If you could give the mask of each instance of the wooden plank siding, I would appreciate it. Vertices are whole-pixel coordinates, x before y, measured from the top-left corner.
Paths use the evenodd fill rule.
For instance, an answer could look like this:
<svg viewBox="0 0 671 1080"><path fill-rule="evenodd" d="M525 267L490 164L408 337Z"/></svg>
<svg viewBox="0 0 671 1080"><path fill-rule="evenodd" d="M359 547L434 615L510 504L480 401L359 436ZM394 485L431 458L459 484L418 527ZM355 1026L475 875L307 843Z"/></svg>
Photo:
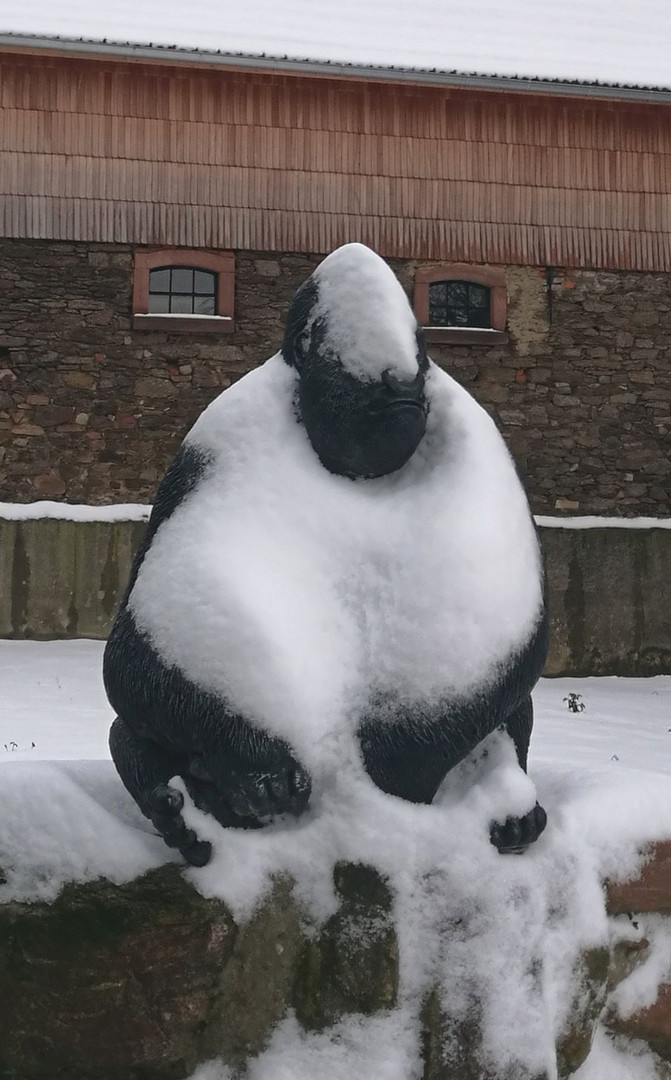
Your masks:
<svg viewBox="0 0 671 1080"><path fill-rule="evenodd" d="M363 240L389 256L486 262L670 271L671 262L671 106L415 86L50 57L7 55L0 56L0 234L6 236L237 249L324 252L347 240Z"/></svg>

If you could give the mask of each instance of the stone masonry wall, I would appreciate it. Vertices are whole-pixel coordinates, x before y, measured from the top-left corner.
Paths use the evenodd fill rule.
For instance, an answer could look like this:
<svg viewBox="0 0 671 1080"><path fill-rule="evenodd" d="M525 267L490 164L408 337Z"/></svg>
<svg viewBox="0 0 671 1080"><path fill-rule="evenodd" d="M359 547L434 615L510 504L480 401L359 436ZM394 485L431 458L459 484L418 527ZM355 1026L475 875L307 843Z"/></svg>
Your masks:
<svg viewBox="0 0 671 1080"><path fill-rule="evenodd" d="M286 308L294 291L320 260L320 256L239 252L236 256L235 333L223 337L131 330L132 248L118 245L0 240L0 500L21 501L50 498L99 504L123 501L150 501L174 449L205 405L220 391L279 348ZM433 346L430 353L488 409L501 428L525 478L535 512L671 515L671 275L507 267L509 343L496 346ZM391 260L393 267L410 292L417 263Z"/></svg>
<svg viewBox="0 0 671 1080"><path fill-rule="evenodd" d="M120 886L104 878L67 884L53 903L0 902L0 1076L19 1080L180 1080L214 1058L239 1077L266 1047L290 1008L306 1039L319 1033L333 1039L334 1025L344 1020L382 1016L397 1005L401 965L390 885L372 866L339 862L332 873L338 908L318 931L298 902L287 878L277 880L249 922L237 922L222 900L204 898L172 862ZM667 932L671 912L670 843L649 847L639 880L605 885L610 942L583 950L573 968L574 998L557 1042L548 1021L544 1054L557 1065L532 1074L523 1059L500 1068L491 1065L485 1034L487 1003L474 971L469 1007L455 1015L428 983L418 1019L422 1080L566 1080L578 1074L598 1033L616 1037L619 1050L636 1058L646 1051L646 1075L662 1080L671 1077L671 988L665 974L662 928ZM644 1003L630 1016L618 1009L618 986L646 962L661 976L656 1001ZM538 941L535 972L528 979L530 994L543 994L545 938ZM467 918L460 928L445 926L442 949L456 932L462 946L474 929Z"/></svg>

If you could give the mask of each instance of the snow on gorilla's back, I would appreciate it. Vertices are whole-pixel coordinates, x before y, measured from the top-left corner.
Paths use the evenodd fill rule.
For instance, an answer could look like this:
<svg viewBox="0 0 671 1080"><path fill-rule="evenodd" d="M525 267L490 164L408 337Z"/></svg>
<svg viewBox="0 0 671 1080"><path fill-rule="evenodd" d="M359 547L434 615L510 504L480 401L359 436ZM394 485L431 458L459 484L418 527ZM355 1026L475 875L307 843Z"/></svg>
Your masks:
<svg viewBox="0 0 671 1080"><path fill-rule="evenodd" d="M325 767L327 744L351 729L365 696L377 686L410 702L474 693L529 635L541 608L541 575L534 527L510 457L490 418L446 373L431 364L425 385L429 408L425 438L400 471L360 483L331 473L321 465L293 411L298 375L279 354L214 400L185 440L211 461L203 478L155 535L128 603L138 626L147 632L161 656L200 686L218 692L260 727L285 738L314 775ZM414 318L398 281L382 261L359 245L350 245L325 259L314 276L322 284L313 317L324 322L326 346L346 350L344 362L359 365L358 375L379 376L379 366L390 364L407 376L417 372ZM363 313L361 296L376 302Z"/></svg>

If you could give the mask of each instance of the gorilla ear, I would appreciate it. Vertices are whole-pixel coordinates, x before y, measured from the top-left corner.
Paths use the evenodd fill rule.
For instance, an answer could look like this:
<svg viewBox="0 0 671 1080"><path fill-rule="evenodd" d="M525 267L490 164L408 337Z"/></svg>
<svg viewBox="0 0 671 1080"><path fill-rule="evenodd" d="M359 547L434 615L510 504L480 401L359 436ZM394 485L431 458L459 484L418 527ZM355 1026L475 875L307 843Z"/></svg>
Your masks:
<svg viewBox="0 0 671 1080"><path fill-rule="evenodd" d="M296 335L293 341L293 347L294 363L299 372L310 349L311 341L311 335L310 330L306 327Z"/></svg>
<svg viewBox="0 0 671 1080"><path fill-rule="evenodd" d="M425 372L428 370L429 362L426 346L426 340L422 328L419 324L416 331L417 353L417 359L419 370Z"/></svg>
<svg viewBox="0 0 671 1080"><path fill-rule="evenodd" d="M318 288L311 277L299 288L294 296L288 312L283 342L282 351L285 361L300 371L311 346L313 328L309 330L310 317L318 300Z"/></svg>

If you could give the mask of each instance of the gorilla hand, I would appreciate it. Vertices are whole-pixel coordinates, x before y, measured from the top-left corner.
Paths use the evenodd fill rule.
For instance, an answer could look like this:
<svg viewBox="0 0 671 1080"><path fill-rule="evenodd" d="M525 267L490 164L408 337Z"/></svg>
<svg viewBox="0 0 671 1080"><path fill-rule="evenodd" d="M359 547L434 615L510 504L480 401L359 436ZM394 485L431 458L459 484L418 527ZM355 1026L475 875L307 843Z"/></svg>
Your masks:
<svg viewBox="0 0 671 1080"><path fill-rule="evenodd" d="M185 801L180 791L166 784L161 784L156 786L150 794L148 801L151 821L168 846L178 849L185 859L194 866L205 866L211 857L211 844L207 841L200 841L194 832L186 826L181 812Z"/></svg>
<svg viewBox="0 0 671 1080"><path fill-rule="evenodd" d="M264 739L262 751L245 760L227 751L225 758L216 752L192 756L184 780L196 805L216 818L222 825L252 828L262 827L283 814L298 816L306 809L311 792L310 776L294 757L284 743L277 740Z"/></svg>
<svg viewBox="0 0 671 1080"><path fill-rule="evenodd" d="M183 770L183 758L170 749L149 738L137 734L129 724L117 716L110 730L109 746L114 763L125 786L145 816L149 819L169 847L176 848L191 865L202 866L208 862L211 854L211 845L198 839L193 831L188 828L181 813L184 801L182 794L168 783L171 777L181 774Z"/></svg>
<svg viewBox="0 0 671 1080"><path fill-rule="evenodd" d="M547 821L547 815L543 807L537 803L527 814L520 817L509 816L504 823L494 822L490 828L490 838L491 842L501 854L521 853L524 849L537 840L546 827Z"/></svg>

